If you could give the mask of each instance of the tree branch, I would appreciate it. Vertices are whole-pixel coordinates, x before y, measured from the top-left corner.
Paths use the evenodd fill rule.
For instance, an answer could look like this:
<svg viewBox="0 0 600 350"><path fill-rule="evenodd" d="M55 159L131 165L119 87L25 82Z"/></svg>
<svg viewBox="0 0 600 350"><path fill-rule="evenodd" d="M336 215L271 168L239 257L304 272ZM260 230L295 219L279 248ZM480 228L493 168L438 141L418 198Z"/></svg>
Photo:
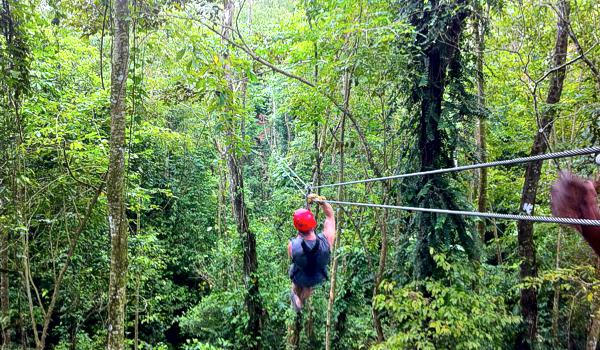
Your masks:
<svg viewBox="0 0 600 350"><path fill-rule="evenodd" d="M97 189L96 187L89 183L83 181L77 178L74 174L70 166L66 151L66 140L63 140L63 148L62 146L63 155L65 162L65 166L69 175L78 183L86 187L93 189Z"/></svg>
<svg viewBox="0 0 600 350"><path fill-rule="evenodd" d="M55 281L51 300L44 318L44 321L41 338L43 343L47 335L52 316L59 294L60 288L66 272L70 265L70 262L78 242L80 236L87 224L90 218L94 208L105 186L108 172L106 172L103 176L101 184L97 187L94 195L88 204L86 211L75 232L70 242L65 262L60 271Z"/></svg>

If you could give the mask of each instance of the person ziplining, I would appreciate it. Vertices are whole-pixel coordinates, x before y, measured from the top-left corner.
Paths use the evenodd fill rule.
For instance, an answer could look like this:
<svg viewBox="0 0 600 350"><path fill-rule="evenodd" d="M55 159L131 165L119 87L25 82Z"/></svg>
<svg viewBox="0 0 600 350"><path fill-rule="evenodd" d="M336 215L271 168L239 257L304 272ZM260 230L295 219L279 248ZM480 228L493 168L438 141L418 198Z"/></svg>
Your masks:
<svg viewBox="0 0 600 350"><path fill-rule="evenodd" d="M308 204L318 203L325 215L325 220L323 226L323 231L320 235L315 233L317 222L311 210L302 208L295 211L293 215L293 223L298 233L296 238L290 240L288 244L288 253L292 261L289 271L289 276L292 282L290 297L292 306L296 312L300 312L305 302L311 295L314 287L328 279L327 269L329 264L331 253L331 247L333 247L336 234L336 226L333 208L329 203L325 202L325 198L311 193L307 198Z"/></svg>
<svg viewBox="0 0 600 350"><path fill-rule="evenodd" d="M298 234L288 245L288 253L292 261L289 271L289 276L292 282L290 297L292 306L297 312L301 311L305 301L309 298L315 286L324 282L328 277L327 270L336 234L336 224L333 210L330 204L395 209L410 211L514 220L522 220L535 222L556 223L573 226L583 237L600 258L600 209L598 205L597 192L600 187L600 180L588 181L566 172L561 172L557 181L551 188L551 206L554 217L529 215L531 213L512 214L466 211L367 203L347 202L328 200L315 194L307 195L307 204L316 203L321 206L326 216L322 234L315 234L317 223L310 209L299 209L294 212L293 222ZM287 167L300 182L306 185L307 192L318 188L333 187L418 176L431 175L504 165L512 165L559 158L596 154L596 163L600 164L600 146L586 148L506 160L412 173L329 184L312 187L308 185L286 164Z"/></svg>

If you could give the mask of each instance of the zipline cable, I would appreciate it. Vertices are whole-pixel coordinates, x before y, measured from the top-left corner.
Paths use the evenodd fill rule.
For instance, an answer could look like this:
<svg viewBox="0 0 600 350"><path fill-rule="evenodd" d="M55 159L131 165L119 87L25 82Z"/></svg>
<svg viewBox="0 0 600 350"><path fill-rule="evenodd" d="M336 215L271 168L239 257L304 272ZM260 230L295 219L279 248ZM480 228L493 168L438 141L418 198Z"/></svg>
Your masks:
<svg viewBox="0 0 600 350"><path fill-rule="evenodd" d="M539 216L523 215L507 214L484 212L464 211L415 207L390 205L340 201L330 200L325 200L323 201L314 201L317 202L325 202L340 205L357 206L379 208L396 209L410 211L433 213L468 216L512 220L551 223L574 225L593 226L600 226L600 220L596 220L573 218L555 217Z"/></svg>
<svg viewBox="0 0 600 350"><path fill-rule="evenodd" d="M390 176L358 180L335 183L310 187L313 189L342 186L346 185L364 183L410 177L455 172L474 169L505 165L511 165L536 161L561 158L600 153L600 146L596 146L592 147L544 154L534 156L517 158L506 160L475 164L434 170L394 175Z"/></svg>
<svg viewBox="0 0 600 350"><path fill-rule="evenodd" d="M277 157L275 157L280 167L283 163L288 170L292 173L290 174L286 169L282 169L287 176L293 183L296 188L304 195L305 195L304 191L309 187L291 168L283 158L280 158L276 156ZM299 185L294 178L295 176L297 180L299 180L304 186L304 188Z"/></svg>
<svg viewBox="0 0 600 350"><path fill-rule="evenodd" d="M283 163L289 170L300 182L305 187L303 188L307 188L309 187L307 183L303 181L301 177L290 167L286 161L283 161Z"/></svg>

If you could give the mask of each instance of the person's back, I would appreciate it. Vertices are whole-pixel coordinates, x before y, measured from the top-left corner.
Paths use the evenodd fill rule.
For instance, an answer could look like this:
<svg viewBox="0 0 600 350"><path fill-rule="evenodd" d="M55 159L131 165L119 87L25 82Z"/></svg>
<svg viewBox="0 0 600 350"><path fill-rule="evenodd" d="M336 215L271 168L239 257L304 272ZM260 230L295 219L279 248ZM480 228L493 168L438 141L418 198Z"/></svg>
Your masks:
<svg viewBox="0 0 600 350"><path fill-rule="evenodd" d="M290 277L294 284L302 286L311 287L323 282L329 277L327 271L330 258L330 247L326 238L323 234L319 234L315 240L306 240L301 237L294 238L291 242L291 249L292 265L290 273Z"/></svg>

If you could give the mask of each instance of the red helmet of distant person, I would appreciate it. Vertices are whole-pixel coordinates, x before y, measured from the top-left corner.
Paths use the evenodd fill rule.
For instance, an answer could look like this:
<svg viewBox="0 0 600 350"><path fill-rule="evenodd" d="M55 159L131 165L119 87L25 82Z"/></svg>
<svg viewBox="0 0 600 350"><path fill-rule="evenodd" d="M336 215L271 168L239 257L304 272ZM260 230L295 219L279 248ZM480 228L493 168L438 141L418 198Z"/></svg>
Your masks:
<svg viewBox="0 0 600 350"><path fill-rule="evenodd" d="M306 209L299 209L294 212L293 217L293 222L295 227L299 232L304 233L308 233L316 227L317 225L315 218L313 214L310 210Z"/></svg>

